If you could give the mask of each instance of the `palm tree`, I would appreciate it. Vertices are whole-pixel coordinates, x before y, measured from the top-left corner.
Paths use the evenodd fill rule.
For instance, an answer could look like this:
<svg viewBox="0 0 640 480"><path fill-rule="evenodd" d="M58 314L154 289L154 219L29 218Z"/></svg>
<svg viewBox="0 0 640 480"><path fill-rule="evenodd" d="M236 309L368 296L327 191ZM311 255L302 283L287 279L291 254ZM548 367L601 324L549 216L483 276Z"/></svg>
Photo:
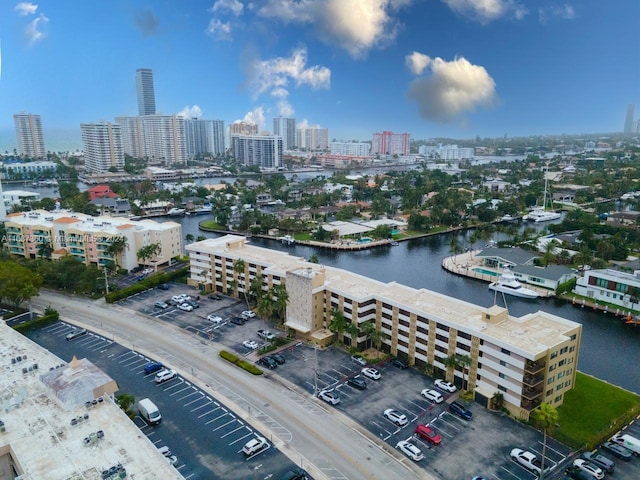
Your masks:
<svg viewBox="0 0 640 480"><path fill-rule="evenodd" d="M378 358L382 342L387 338L386 334L381 330L375 329L369 333L369 337L375 346L376 348L376 357Z"/></svg>
<svg viewBox="0 0 640 480"><path fill-rule="evenodd" d="M470 356L466 355L456 354L457 365L462 367L463 377L463 388L465 391L468 387L467 379L468 369L472 362Z"/></svg>
<svg viewBox="0 0 640 480"><path fill-rule="evenodd" d="M456 263L455 261L455 257L463 251L462 247L459 242L457 236L452 236L449 243L449 253L453 255L454 257L454 264Z"/></svg>
<svg viewBox="0 0 640 480"><path fill-rule="evenodd" d="M38 249L38 254L43 258L50 258L53 251L53 247L51 243L48 239L44 240L38 244L37 251Z"/></svg>
<svg viewBox="0 0 640 480"><path fill-rule="evenodd" d="M455 377L454 371L458 364L458 360L455 353L443 359L443 363L447 370L446 369L445 375L445 379L453 383L452 380L448 380Z"/></svg>
<svg viewBox="0 0 640 480"><path fill-rule="evenodd" d="M374 323L370 322L365 322L367 323L362 324L360 328L361 333L365 335L367 339L367 348L369 348L370 344L369 342L372 341L372 336L376 336L375 335L376 328Z"/></svg>
<svg viewBox="0 0 640 480"><path fill-rule="evenodd" d="M545 460L547 437L548 431L557 425L559 420L559 414L556 408L551 405L543 402L536 410L532 411L530 416L532 422L535 426L543 431L543 444L541 464L541 471L539 479L543 479L545 474Z"/></svg>
<svg viewBox="0 0 640 480"><path fill-rule="evenodd" d="M246 304L249 309L249 303L247 295L246 278L245 274L246 270L246 264L243 259L239 258L233 264L233 269L236 274L236 277L238 281L239 286L242 290L244 295ZM240 281L240 275L242 275L242 281Z"/></svg>
<svg viewBox="0 0 640 480"><path fill-rule="evenodd" d="M249 295L253 302L254 301L257 306L264 295L264 291L262 289L262 283L260 279L256 275L251 281L249 287Z"/></svg>
<svg viewBox="0 0 640 480"><path fill-rule="evenodd" d="M501 410L504 406L504 396L502 392L496 391L493 395L491 400L492 408L496 409L497 410Z"/></svg>
<svg viewBox="0 0 640 480"><path fill-rule="evenodd" d="M277 315L279 320L280 320L284 323L286 316L286 310L289 299L288 293L284 284L275 285L272 289L272 298L275 297L274 301L274 311Z"/></svg>
<svg viewBox="0 0 640 480"><path fill-rule="evenodd" d="M124 250L129 248L129 244L127 238L123 236L113 236L109 245L106 250L107 254L114 258L115 263L118 265L122 264L118 260L119 255L122 261L121 255Z"/></svg>
<svg viewBox="0 0 640 480"><path fill-rule="evenodd" d="M185 237L186 242L188 243L192 243L194 240L194 235L190 233L188 233Z"/></svg>
<svg viewBox="0 0 640 480"><path fill-rule="evenodd" d="M342 343L345 343L345 338L344 333L346 332L349 323L345 317L342 311L335 308L331 310L331 319L328 326L329 330L333 332L342 336Z"/></svg>

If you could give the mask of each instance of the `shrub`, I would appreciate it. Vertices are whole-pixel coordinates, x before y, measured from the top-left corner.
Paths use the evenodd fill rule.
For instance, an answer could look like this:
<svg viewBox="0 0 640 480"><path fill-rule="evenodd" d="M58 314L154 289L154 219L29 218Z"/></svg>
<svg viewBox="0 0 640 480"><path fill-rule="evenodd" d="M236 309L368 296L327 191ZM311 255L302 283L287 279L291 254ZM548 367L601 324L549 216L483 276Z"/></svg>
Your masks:
<svg viewBox="0 0 640 480"><path fill-rule="evenodd" d="M58 321L59 319L59 313L56 311L48 307L46 311L47 313L41 317L37 318L37 319L22 323L13 327L17 332L24 333L33 329L39 329L43 327L47 326Z"/></svg>
<svg viewBox="0 0 640 480"><path fill-rule="evenodd" d="M245 361L241 359L234 354L228 351L222 350L219 354L220 357L254 375L262 375L263 371L255 365Z"/></svg>

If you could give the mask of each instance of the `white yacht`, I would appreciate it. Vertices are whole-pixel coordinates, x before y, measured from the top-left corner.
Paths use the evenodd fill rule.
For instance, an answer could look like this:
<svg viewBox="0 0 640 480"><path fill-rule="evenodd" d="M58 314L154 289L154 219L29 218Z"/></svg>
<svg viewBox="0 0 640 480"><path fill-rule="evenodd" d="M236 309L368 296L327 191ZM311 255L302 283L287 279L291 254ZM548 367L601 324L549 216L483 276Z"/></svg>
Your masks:
<svg viewBox="0 0 640 480"><path fill-rule="evenodd" d="M166 215L171 216L179 216L185 214L185 209L183 208L177 208L176 207L169 209L166 213Z"/></svg>
<svg viewBox="0 0 640 480"><path fill-rule="evenodd" d="M496 282L494 282L489 285L489 289L499 292L519 297L532 299L540 296L536 291L522 286L507 266Z"/></svg>
<svg viewBox="0 0 640 480"><path fill-rule="evenodd" d="M548 180L545 175L545 187L543 197L543 203L541 207L536 207L531 210L528 214L523 217L524 220L532 221L537 223L555 220L559 219L563 216L561 214L552 210L548 211L546 209L547 198L548 184ZM553 201L551 198L551 202L553 205Z"/></svg>

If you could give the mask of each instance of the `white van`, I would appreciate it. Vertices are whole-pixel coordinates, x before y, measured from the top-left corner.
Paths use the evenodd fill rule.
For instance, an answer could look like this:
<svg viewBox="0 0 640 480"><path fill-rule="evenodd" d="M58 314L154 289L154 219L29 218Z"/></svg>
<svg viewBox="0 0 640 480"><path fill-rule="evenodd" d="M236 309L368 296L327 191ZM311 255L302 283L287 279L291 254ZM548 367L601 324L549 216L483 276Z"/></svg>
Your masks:
<svg viewBox="0 0 640 480"><path fill-rule="evenodd" d="M639 439L628 434L618 434L611 438L616 443L624 447L638 455L640 452L640 441Z"/></svg>
<svg viewBox="0 0 640 480"><path fill-rule="evenodd" d="M159 410L155 404L148 398L144 398L138 402L138 410L142 418L150 424L159 424L162 418Z"/></svg>

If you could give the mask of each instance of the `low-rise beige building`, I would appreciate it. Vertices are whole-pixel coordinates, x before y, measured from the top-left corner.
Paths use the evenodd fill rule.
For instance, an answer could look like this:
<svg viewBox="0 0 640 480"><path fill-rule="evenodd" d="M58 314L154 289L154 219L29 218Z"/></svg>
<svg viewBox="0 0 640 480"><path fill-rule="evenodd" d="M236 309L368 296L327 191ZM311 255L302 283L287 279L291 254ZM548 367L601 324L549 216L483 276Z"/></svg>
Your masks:
<svg viewBox="0 0 640 480"><path fill-rule="evenodd" d="M190 244L186 247L190 257L190 283L205 289L241 295L254 279L259 279L264 291L278 284L285 284L288 296L285 326L301 338L323 345L334 336L327 334L333 311L338 310L359 330L351 341L359 347L365 347L367 338L362 332L362 324L370 322L384 334L382 349L393 355L407 358L411 364L434 372L459 385L468 382L468 388L475 392L477 401L487 405L495 398L502 397L505 406L517 417L528 418L530 411L545 402L555 406L562 404L565 393L574 387L582 328L581 324L541 311L518 317L511 316L506 309L498 306L486 308L424 289L416 289L393 282L384 283L340 269L307 262L282 252L249 245L244 237L229 235ZM449 367L446 359L456 354L469 358L468 366ZM240 259L246 265L243 273L235 272L234 265Z"/></svg>
<svg viewBox="0 0 640 480"><path fill-rule="evenodd" d="M9 214L5 223L6 237L3 241L11 254L32 258L48 256L54 259L69 255L88 265L103 266L112 261L124 269L131 270L140 264L153 266L165 264L182 254L182 232L180 224L173 222L156 222L152 220L133 221L126 218L101 216L95 217L79 213L63 211L49 212L42 209L30 212ZM160 252L156 257L143 260L136 258L140 249L151 244L160 244ZM109 247L112 243L122 238L127 246L120 252L113 255Z"/></svg>

